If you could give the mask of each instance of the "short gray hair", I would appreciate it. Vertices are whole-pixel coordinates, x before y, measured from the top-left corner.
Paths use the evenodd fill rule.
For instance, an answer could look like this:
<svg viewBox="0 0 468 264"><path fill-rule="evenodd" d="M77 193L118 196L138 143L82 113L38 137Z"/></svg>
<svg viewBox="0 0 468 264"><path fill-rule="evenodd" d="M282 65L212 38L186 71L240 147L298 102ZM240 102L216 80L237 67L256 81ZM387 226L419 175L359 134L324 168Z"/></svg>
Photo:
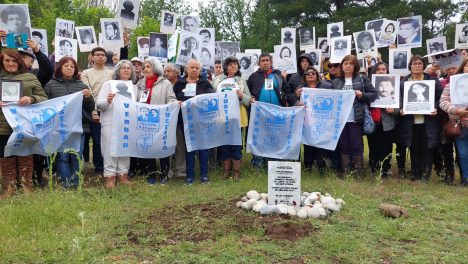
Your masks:
<svg viewBox="0 0 468 264"><path fill-rule="evenodd" d="M164 72L162 65L159 60L154 57L149 57L143 62L149 62L152 66L153 73L157 75L157 76L161 76L165 73Z"/></svg>
<svg viewBox="0 0 468 264"><path fill-rule="evenodd" d="M176 65L173 63L167 63L165 67L164 66L164 70L168 69L168 68L173 70L177 75L180 75L180 68Z"/></svg>
<svg viewBox="0 0 468 264"><path fill-rule="evenodd" d="M120 80L120 71L122 67L124 64L128 64L131 68L131 73L130 79L133 83L136 79L136 75L133 64L128 60L121 60L115 65L113 74L112 75L112 79L115 80Z"/></svg>

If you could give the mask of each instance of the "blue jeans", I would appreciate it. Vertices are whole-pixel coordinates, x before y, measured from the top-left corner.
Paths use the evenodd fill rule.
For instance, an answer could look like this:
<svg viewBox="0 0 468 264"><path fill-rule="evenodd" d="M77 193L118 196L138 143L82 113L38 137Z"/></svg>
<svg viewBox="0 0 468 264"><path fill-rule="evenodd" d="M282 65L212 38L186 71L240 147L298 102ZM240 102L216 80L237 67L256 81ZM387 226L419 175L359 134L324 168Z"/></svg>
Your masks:
<svg viewBox="0 0 468 264"><path fill-rule="evenodd" d="M209 151L210 150L207 149L203 150L198 150L199 156L200 174L201 182L203 183L208 181L208 165ZM190 184L194 182L195 176L195 155L196 151L191 151L193 152L187 152L186 157L186 182Z"/></svg>
<svg viewBox="0 0 468 264"><path fill-rule="evenodd" d="M90 133L92 138L93 146L92 150L93 152L93 163L95 167L95 172L101 173L104 169L103 158L101 152L101 124L90 121L89 123L90 129Z"/></svg>
<svg viewBox="0 0 468 264"><path fill-rule="evenodd" d="M219 147L218 146L218 151L221 151L221 156L220 156L222 161L226 160L230 158L235 159L233 160L238 160L242 159L242 146L240 145L224 145Z"/></svg>
<svg viewBox="0 0 468 264"><path fill-rule="evenodd" d="M75 154L62 152L58 152L56 159L57 173L61 179L62 185L65 188L76 188L78 185L78 176L77 174L79 170L79 161ZM84 140L85 136L82 133L80 141L80 148L78 151L79 156L82 157L82 153L84 146Z"/></svg>
<svg viewBox="0 0 468 264"><path fill-rule="evenodd" d="M456 143L458 150L459 159L461 170L462 175L466 182L468 179L468 127L463 127L460 136L456 139Z"/></svg>

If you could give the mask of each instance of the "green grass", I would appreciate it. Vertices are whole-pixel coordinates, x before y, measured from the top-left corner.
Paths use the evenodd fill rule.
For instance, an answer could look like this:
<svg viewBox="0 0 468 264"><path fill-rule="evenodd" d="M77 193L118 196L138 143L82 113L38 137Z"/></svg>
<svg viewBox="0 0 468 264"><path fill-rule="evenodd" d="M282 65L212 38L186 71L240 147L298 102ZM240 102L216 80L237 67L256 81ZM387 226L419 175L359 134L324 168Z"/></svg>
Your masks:
<svg viewBox="0 0 468 264"><path fill-rule="evenodd" d="M351 179L341 180L332 175L322 178L314 173L305 173L302 177L302 190L328 192L334 196L343 198L347 204L342 211L322 220L311 219L303 220L278 217L261 217L253 212L246 212L234 207L235 201L251 189L267 192L267 174L253 171L245 165L243 178L238 182L220 180L221 170L210 173L211 185L185 186L181 180L174 180L163 186L147 186L141 177L133 188L121 187L108 191L100 187L87 187L81 192L46 189L34 192L31 196L17 195L7 200L0 200L0 263L241 263L467 263L468 220L468 189L439 183L435 178L429 184L392 178L381 183L371 179L357 180ZM303 225L308 234L295 240L278 239L268 234L268 230L281 224ZM381 216L377 208L380 202L394 203L406 207L411 215L409 219L392 219Z"/></svg>

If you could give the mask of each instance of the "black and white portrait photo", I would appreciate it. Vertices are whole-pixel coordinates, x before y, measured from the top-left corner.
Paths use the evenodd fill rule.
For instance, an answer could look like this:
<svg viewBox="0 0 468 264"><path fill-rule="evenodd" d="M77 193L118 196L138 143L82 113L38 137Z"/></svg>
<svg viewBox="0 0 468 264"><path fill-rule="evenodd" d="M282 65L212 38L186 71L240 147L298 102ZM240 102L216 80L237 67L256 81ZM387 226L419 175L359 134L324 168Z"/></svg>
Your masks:
<svg viewBox="0 0 468 264"><path fill-rule="evenodd" d="M450 88L450 95L451 101L453 104L460 105L468 107L468 73L463 73L465 74L459 74L452 76L451 75Z"/></svg>
<svg viewBox="0 0 468 264"><path fill-rule="evenodd" d="M296 29L294 28L282 28L281 31L281 44L295 44L296 38Z"/></svg>
<svg viewBox="0 0 468 264"><path fill-rule="evenodd" d="M48 55L48 50L47 31L44 29L38 29L32 28L31 31L31 36L32 40L36 42L40 49L42 53L44 53L47 57Z"/></svg>
<svg viewBox="0 0 468 264"><path fill-rule="evenodd" d="M273 67L281 71L285 71L289 74L296 73L297 71L297 67L296 52L295 45L289 44L287 45L274 45Z"/></svg>
<svg viewBox="0 0 468 264"><path fill-rule="evenodd" d="M320 69L320 65L322 57L322 54L320 49L306 48L305 48L304 52L309 55L309 57L311 61L312 66L317 67L315 68Z"/></svg>
<svg viewBox="0 0 468 264"><path fill-rule="evenodd" d="M467 49L468 47L468 23L463 23L465 24L458 24L456 25L455 42L455 48L463 49Z"/></svg>
<svg viewBox="0 0 468 264"><path fill-rule="evenodd" d="M73 21L57 18L56 21L55 36L63 37L68 38L73 38L75 29L74 30L75 24L75 22Z"/></svg>
<svg viewBox="0 0 468 264"><path fill-rule="evenodd" d="M299 30L300 44L300 49L303 50L304 50L305 47L310 47L315 48L315 27L311 28L303 28Z"/></svg>
<svg viewBox="0 0 468 264"><path fill-rule="evenodd" d="M253 54L252 55L251 59L252 57L253 70L254 72L257 71L259 66L258 67L259 57L262 52L261 49L245 49L245 53L249 54Z"/></svg>
<svg viewBox="0 0 468 264"><path fill-rule="evenodd" d="M74 28L76 29L77 38L79 46L81 52L88 52L92 50L93 48L97 47L97 41L95 31L93 26L85 26L81 27L78 27Z"/></svg>
<svg viewBox="0 0 468 264"><path fill-rule="evenodd" d="M177 57L176 64L180 65L185 66L190 59L195 59L199 60L200 56L201 49L200 44L200 37L197 32L193 33L188 31L182 31L180 38L179 50L178 51Z"/></svg>
<svg viewBox="0 0 468 264"><path fill-rule="evenodd" d="M117 11L118 17L120 17L122 22L122 25L127 28L131 29L135 29L137 26L139 10L140 10L140 0L120 0L119 3Z"/></svg>
<svg viewBox="0 0 468 264"><path fill-rule="evenodd" d="M150 33L150 41L149 56L155 57L159 59L159 60L163 62L167 62L167 41L168 39L166 34L154 33Z"/></svg>
<svg viewBox="0 0 468 264"><path fill-rule="evenodd" d="M433 39L427 39L426 42L427 50L427 54L432 54L444 51L445 50L447 50L446 37L444 36L440 36L442 37L431 38Z"/></svg>
<svg viewBox="0 0 468 264"><path fill-rule="evenodd" d="M222 59L226 59L226 58L231 56L235 56L236 53L240 52L240 42L219 42L222 54Z"/></svg>
<svg viewBox="0 0 468 264"><path fill-rule="evenodd" d="M190 16L183 16L181 17L182 25L182 29L193 33L197 32L197 30L199 27L199 17L195 16Z"/></svg>
<svg viewBox="0 0 468 264"><path fill-rule="evenodd" d="M24 4L0 4L0 28L4 30L8 33L18 34L22 34L26 33L29 39L31 35L31 23L29 13L28 5ZM4 43L6 44L6 40Z"/></svg>
<svg viewBox="0 0 468 264"><path fill-rule="evenodd" d="M335 23L327 24L327 37L330 41L333 38L338 37L342 37L343 35L343 22L339 22Z"/></svg>
<svg viewBox="0 0 468 264"><path fill-rule="evenodd" d="M124 42L123 41L123 32L121 23L120 19L108 18L102 18L100 19L101 23L101 33L102 31L104 37L103 42L104 47L122 47Z"/></svg>
<svg viewBox="0 0 468 264"><path fill-rule="evenodd" d="M150 48L149 43L150 45L150 39L147 37L139 37L137 38L138 50L138 57L144 58L149 56L149 52Z"/></svg>
<svg viewBox="0 0 468 264"><path fill-rule="evenodd" d="M55 61L57 62L63 57L73 57L76 61L77 59L77 40L75 39L59 37L55 36Z"/></svg>
<svg viewBox="0 0 468 264"><path fill-rule="evenodd" d="M111 88L111 92L115 94L119 94L134 101L135 101L135 96L132 81L110 80L110 84Z"/></svg>
<svg viewBox="0 0 468 264"><path fill-rule="evenodd" d="M250 75L254 72L254 66L252 60L253 54L245 53L238 53L237 52L236 57L239 61L240 68L239 69L241 73L241 75L244 79L248 79Z"/></svg>
<svg viewBox="0 0 468 264"><path fill-rule="evenodd" d="M414 17L399 18L398 20L399 24L399 28L397 38L397 47L408 47L413 48L422 46L422 16L412 16Z"/></svg>
<svg viewBox="0 0 468 264"><path fill-rule="evenodd" d="M389 49L389 68L390 74L397 74L401 76L403 76L410 73L409 72L408 66L411 56L411 52L410 48L400 48L396 49Z"/></svg>
<svg viewBox="0 0 468 264"><path fill-rule="evenodd" d="M176 20L177 16L176 13L165 10L162 10L161 15L160 28L160 32L162 33L169 34L173 34L176 28Z"/></svg>
<svg viewBox="0 0 468 264"><path fill-rule="evenodd" d="M373 30L369 30L367 31L355 32L354 34L354 38L356 47L356 51L358 59L360 59L366 56L377 57L377 49L375 37Z"/></svg>
<svg viewBox="0 0 468 264"><path fill-rule="evenodd" d="M201 59L202 67L206 69L210 69L210 68L214 67L215 57L215 35L214 37L215 32L214 28L199 28L199 29L198 33L200 38L201 52Z"/></svg>
<svg viewBox="0 0 468 264"><path fill-rule="evenodd" d="M324 37L319 37L317 43L318 49L320 49L324 58L329 58L330 56L330 48L328 39Z"/></svg>
<svg viewBox="0 0 468 264"><path fill-rule="evenodd" d="M399 22L397 21L385 19L383 24L382 29L378 42L378 47L385 47L397 42L396 41L397 31L399 27Z"/></svg>
<svg viewBox="0 0 468 264"><path fill-rule="evenodd" d="M332 42L331 47L331 61L340 61L344 58L343 57L349 54L351 54L351 36L343 36L345 37L340 37L332 38L331 41Z"/></svg>
<svg viewBox="0 0 468 264"><path fill-rule="evenodd" d="M389 107L394 108L399 108L400 96L399 98L400 88L400 76L396 75L384 74L372 74L372 83L377 91L377 99L371 103L371 107L378 108L385 108Z"/></svg>
<svg viewBox="0 0 468 264"><path fill-rule="evenodd" d="M0 79L1 86L1 96L0 101L5 102L16 102L21 98L22 94L22 85L21 81L6 80Z"/></svg>
<svg viewBox="0 0 468 264"><path fill-rule="evenodd" d="M435 80L427 80L423 81L408 81L404 82L403 110L405 114L416 114L429 115L434 110L435 84Z"/></svg>
<svg viewBox="0 0 468 264"><path fill-rule="evenodd" d="M378 20L366 21L365 23L365 27L366 31L371 31L373 30L375 37L376 43L379 43L380 37L382 32L383 26L385 19L376 19Z"/></svg>

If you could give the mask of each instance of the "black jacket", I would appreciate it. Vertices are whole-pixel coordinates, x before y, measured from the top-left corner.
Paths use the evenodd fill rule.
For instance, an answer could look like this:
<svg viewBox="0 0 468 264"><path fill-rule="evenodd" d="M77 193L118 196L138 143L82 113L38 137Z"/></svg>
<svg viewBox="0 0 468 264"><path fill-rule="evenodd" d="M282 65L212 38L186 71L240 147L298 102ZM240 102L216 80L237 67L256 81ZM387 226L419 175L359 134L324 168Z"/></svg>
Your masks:
<svg viewBox="0 0 468 264"><path fill-rule="evenodd" d="M310 66L314 66L312 64L312 60L309 54L305 53L304 53L300 55L297 62L297 68L298 72L291 75L288 82L289 84L290 90L293 91L303 82L304 71L302 69L300 65L300 62L302 58L306 58L309 62Z"/></svg>
<svg viewBox="0 0 468 264"><path fill-rule="evenodd" d="M424 115L424 123L427 140L427 148L432 149L438 147L441 143L441 119L443 116L443 111L439 107L439 102L441 95L443 91L443 88L440 82L437 78L432 77L428 74L424 73L424 80L435 80L435 105L434 105L437 110L437 115L433 116L428 115ZM399 140L403 145L407 147L411 147L412 143L413 133L413 127L414 115L404 115L400 117L398 127ZM402 110L403 102L404 86L404 82L409 80L410 75L407 75L400 83L400 104Z"/></svg>
<svg viewBox="0 0 468 264"><path fill-rule="evenodd" d="M290 106L294 106L298 104L300 100L300 97L297 97L295 93L298 88L308 87L308 84L306 83L301 83L301 84L294 88L293 93L292 93L287 96L288 102L288 103ZM331 82L327 80L322 80L317 83L316 88L327 89L332 89L333 87Z"/></svg>
<svg viewBox="0 0 468 264"><path fill-rule="evenodd" d="M356 96L353 105L354 115L354 119L356 123L363 123L364 119L365 112L364 107L366 104L369 108L371 102L373 102L377 97L377 90L373 86L370 80L365 76L357 74L352 77L353 90L360 90L363 94L359 100ZM345 77L340 77L334 79L332 83L333 85L333 89L342 89L345 84Z"/></svg>
<svg viewBox="0 0 468 264"><path fill-rule="evenodd" d="M274 90L282 106L287 106L287 94L292 93L288 85L282 76L281 72L278 70L273 70L272 72L274 75L279 86L280 87L274 87ZM247 81L247 84L249 88L251 94L257 101L259 98L261 89L264 85L265 79L264 73L260 69L251 75Z"/></svg>
<svg viewBox="0 0 468 264"><path fill-rule="evenodd" d="M42 87L45 87L46 85L51 79L53 75L53 68L48 57L43 53L39 50L38 52L34 52L34 54L38 63L39 68L37 69L30 69L29 72L35 75L41 84Z"/></svg>

